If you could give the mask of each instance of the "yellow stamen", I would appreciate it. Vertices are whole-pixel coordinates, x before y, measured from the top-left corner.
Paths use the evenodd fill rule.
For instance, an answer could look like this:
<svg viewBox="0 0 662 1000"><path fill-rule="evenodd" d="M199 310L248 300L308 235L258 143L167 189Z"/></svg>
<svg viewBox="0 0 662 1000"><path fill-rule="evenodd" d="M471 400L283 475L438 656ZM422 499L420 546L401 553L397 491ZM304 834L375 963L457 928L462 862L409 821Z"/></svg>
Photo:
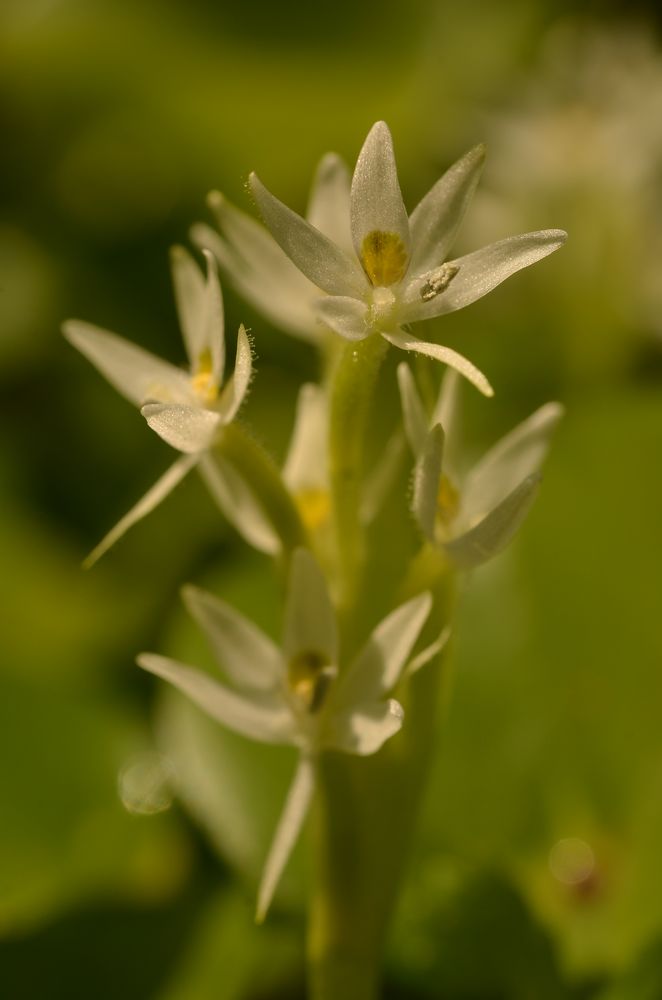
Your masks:
<svg viewBox="0 0 662 1000"><path fill-rule="evenodd" d="M304 525L311 531L315 531L328 522L331 510L329 491L319 488L310 487L299 491L295 497L295 501Z"/></svg>
<svg viewBox="0 0 662 1000"><path fill-rule="evenodd" d="M399 235L393 232L374 231L367 234L363 240L361 248L361 258L363 266L373 286L388 286L396 283L404 277L408 263L408 255L402 240Z"/></svg>
<svg viewBox="0 0 662 1000"><path fill-rule="evenodd" d="M197 368L192 376L191 380L194 392L205 405L212 405L216 400L218 396L218 387L213 375L213 364L210 350L206 347L199 356Z"/></svg>
<svg viewBox="0 0 662 1000"><path fill-rule="evenodd" d="M321 653L315 650L303 650L291 659L288 665L288 684L291 690L302 703L307 711L312 713L320 708L334 672L327 660Z"/></svg>

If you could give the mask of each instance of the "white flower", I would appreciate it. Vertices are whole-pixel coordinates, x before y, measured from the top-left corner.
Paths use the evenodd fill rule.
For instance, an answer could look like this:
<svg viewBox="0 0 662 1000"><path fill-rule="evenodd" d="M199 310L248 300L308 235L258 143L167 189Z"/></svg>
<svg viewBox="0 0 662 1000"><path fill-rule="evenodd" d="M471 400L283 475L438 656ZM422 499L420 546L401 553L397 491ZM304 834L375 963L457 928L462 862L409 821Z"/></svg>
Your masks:
<svg viewBox="0 0 662 1000"><path fill-rule="evenodd" d="M403 363L397 369L407 438L417 459L414 481L412 508L421 528L428 539L444 550L454 563L462 568L473 568L502 551L520 526L535 498L541 478L540 471L548 450L553 432L563 414L563 407L554 401L544 405L492 447L464 477L457 469L457 412L458 378L451 370L445 376L431 421L427 416L409 367Z"/></svg>
<svg viewBox="0 0 662 1000"><path fill-rule="evenodd" d="M328 749L359 755L374 754L402 725L403 712L399 703L388 696L405 670L415 671L440 650L440 639L408 663L408 658L431 609L431 595L423 592L391 612L373 631L365 645L345 671L339 671L339 641L334 611L322 573L307 549L296 549L291 562L282 649L247 619L213 595L189 586L182 592L187 606L207 636L216 659L229 684L220 683L207 674L179 662L153 654L141 654L136 661L141 667L171 682L210 715L235 732L261 742L293 745L300 751L300 759L268 857L258 895L257 916L261 921L266 913L279 878L304 821L313 791L315 754Z"/></svg>
<svg viewBox="0 0 662 1000"><path fill-rule="evenodd" d="M210 249L215 255L223 271L240 294L277 327L290 334L320 345L329 332L320 323L316 307L323 293L319 287L307 278L280 248L266 228L250 216L234 207L220 192L212 192L207 200L217 219L221 235L200 222L191 228L191 240L201 248ZM334 153L327 153L317 167L311 189L306 216L308 222L349 254L353 251L350 228L350 173L342 159Z"/></svg>
<svg viewBox="0 0 662 1000"><path fill-rule="evenodd" d="M188 371L174 366L114 334L77 320L66 321L63 331L68 340L90 360L117 390L138 407L152 429L182 455L108 534L85 561L90 566L130 527L154 509L196 464L220 504L241 531L241 503L233 503L233 495L247 493L231 470L225 476L207 454L221 428L233 420L245 396L252 375L252 361L250 344L244 326L239 329L234 374L223 384L225 355L222 295L213 256L207 252L207 280L184 248L174 247L171 256L176 301L189 363ZM250 537L252 523L258 524L253 534L261 532L259 522L249 521L247 529Z"/></svg>
<svg viewBox="0 0 662 1000"><path fill-rule="evenodd" d="M457 310L477 300L515 272L538 261L562 245L567 235L561 230L546 230L507 238L468 255L445 261L468 203L474 191L484 159L484 147L476 147L445 173L408 217L399 188L391 135L385 123L379 122L372 127L359 156L351 183L350 218L353 252L284 205L269 192L254 173L250 178L251 189L265 222L277 243L305 276L327 294L317 302L316 309L321 322L345 338L357 342L377 332L394 346L428 355L455 368L488 396L493 393L486 378L467 359L446 347L420 340L402 328L407 324Z"/></svg>

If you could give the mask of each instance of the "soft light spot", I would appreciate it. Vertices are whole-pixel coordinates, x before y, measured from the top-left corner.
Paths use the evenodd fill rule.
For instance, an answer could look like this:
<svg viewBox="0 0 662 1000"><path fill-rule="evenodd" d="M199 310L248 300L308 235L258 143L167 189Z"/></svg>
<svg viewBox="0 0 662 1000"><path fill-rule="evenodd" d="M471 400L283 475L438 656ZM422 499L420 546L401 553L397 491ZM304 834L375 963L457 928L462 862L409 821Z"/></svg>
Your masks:
<svg viewBox="0 0 662 1000"><path fill-rule="evenodd" d="M361 260L367 275L374 286L387 286L397 283L404 277L408 263L408 255L402 240L398 234L391 232L384 232L375 230L366 235L361 245Z"/></svg>
<svg viewBox="0 0 662 1000"><path fill-rule="evenodd" d="M196 395L204 405L211 406L217 400L218 394L218 387L213 375L213 367L211 353L207 347L200 355L197 367L193 375L191 380L194 391Z"/></svg>
<svg viewBox="0 0 662 1000"><path fill-rule="evenodd" d="M318 651L310 649L301 651L292 657L288 665L288 684L292 692L303 705L307 712L313 713L319 710L323 702L331 682L334 678L336 673L335 669L324 655Z"/></svg>
<svg viewBox="0 0 662 1000"><path fill-rule="evenodd" d="M118 776L118 792L123 805L130 813L140 815L153 815L164 811L171 807L174 797L172 789L174 770L169 760L161 754L153 752L142 754L129 761L121 770Z"/></svg>
<svg viewBox="0 0 662 1000"><path fill-rule="evenodd" d="M295 501L302 520L307 529L311 531L316 531L328 522L331 511L330 496L328 491L320 488L310 487L299 491L296 495Z"/></svg>
<svg viewBox="0 0 662 1000"><path fill-rule="evenodd" d="M595 871L595 857L592 849L589 844L578 838L564 838L555 843L550 852L548 862L551 873L558 881L568 886L580 886L590 881Z"/></svg>

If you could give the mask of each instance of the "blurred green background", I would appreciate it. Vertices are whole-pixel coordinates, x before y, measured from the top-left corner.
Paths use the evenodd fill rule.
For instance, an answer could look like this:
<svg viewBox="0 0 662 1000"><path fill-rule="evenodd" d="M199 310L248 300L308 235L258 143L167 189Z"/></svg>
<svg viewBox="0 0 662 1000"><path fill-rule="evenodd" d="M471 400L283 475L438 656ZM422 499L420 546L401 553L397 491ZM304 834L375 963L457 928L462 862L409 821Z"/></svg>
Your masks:
<svg viewBox="0 0 662 1000"><path fill-rule="evenodd" d="M440 320L433 334L474 360L498 389L493 403L466 392L468 433L478 450L551 397L568 406L538 503L513 549L468 581L454 651L455 691L387 957L387 998L659 1000L662 995L662 523L662 55L653 5L579 5L551 0L319 4L153 0L0 0L0 377L2 381L0 473L0 994L8 1000L292 1000L303 996L302 849L266 926L258 931L250 918L257 874L293 760L230 737L133 666L141 648L191 655L195 639L178 612L178 587L186 579L208 584L273 631L277 629L277 585L260 557L246 554L193 476L88 574L79 570L82 557L171 461L171 453L58 334L62 318L83 317L176 361L183 357L167 271L167 252L205 212L205 193L218 187L249 211L243 182L252 168L288 203L303 210L313 166L328 148L354 159L373 120L385 118L393 130L403 191L410 209L448 165L479 140L489 143L483 182L461 232L461 251L522 230L563 226L571 235L563 250L467 310ZM285 337L227 292L228 330L250 324L260 358L245 419L277 457L284 453L298 384L317 373L312 349Z"/></svg>

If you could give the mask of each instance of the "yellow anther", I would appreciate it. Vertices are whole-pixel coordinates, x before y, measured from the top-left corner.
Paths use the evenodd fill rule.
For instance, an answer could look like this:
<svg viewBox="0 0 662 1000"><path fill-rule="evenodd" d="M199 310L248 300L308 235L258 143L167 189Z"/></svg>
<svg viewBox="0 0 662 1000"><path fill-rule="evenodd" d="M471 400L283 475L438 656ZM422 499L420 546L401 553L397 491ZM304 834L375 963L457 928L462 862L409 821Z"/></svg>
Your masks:
<svg viewBox="0 0 662 1000"><path fill-rule="evenodd" d="M445 526L450 524L458 512L460 496L458 490L447 476L441 475L437 497L437 517L440 523Z"/></svg>
<svg viewBox="0 0 662 1000"><path fill-rule="evenodd" d="M301 518L307 528L311 531L315 531L328 522L331 510L329 491L319 488L307 488L298 492L295 499Z"/></svg>
<svg viewBox="0 0 662 1000"><path fill-rule="evenodd" d="M363 266L373 286L387 286L397 283L404 277L408 263L408 255L403 242L399 235L393 232L372 231L364 237L361 248L361 258Z"/></svg>
<svg viewBox="0 0 662 1000"><path fill-rule="evenodd" d="M206 347L199 356L197 368L192 376L191 381L196 396L206 405L212 405L216 400L218 396L218 388L213 373L213 365L211 353Z"/></svg>
<svg viewBox="0 0 662 1000"><path fill-rule="evenodd" d="M335 671L324 655L315 650L302 650L291 659L288 664L288 684L290 689L303 705L308 712L315 712L320 708L325 696L330 682L333 678Z"/></svg>

